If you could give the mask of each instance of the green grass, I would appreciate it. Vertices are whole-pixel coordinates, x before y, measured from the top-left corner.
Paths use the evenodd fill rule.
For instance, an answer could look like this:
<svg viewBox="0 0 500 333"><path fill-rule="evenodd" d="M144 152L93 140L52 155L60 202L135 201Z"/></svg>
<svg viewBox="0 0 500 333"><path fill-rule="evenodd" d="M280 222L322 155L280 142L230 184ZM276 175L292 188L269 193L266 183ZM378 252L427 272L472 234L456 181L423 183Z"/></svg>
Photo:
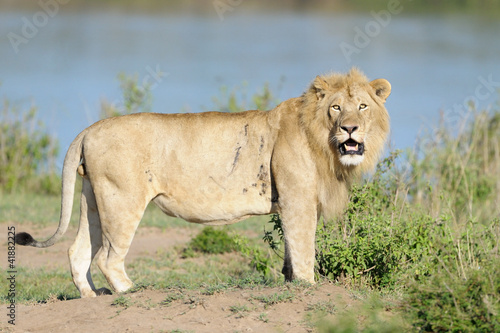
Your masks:
<svg viewBox="0 0 500 333"><path fill-rule="evenodd" d="M71 275L68 269L28 269L18 266L16 270L16 301L20 303L45 302L50 299L55 297L61 300L79 298L79 294L71 279ZM7 302L7 287L3 282L0 288L0 302ZM3 269L0 269L1 276L8 276L7 271Z"/></svg>
<svg viewBox="0 0 500 333"><path fill-rule="evenodd" d="M168 306L173 302L178 300L182 300L186 297L185 296L182 292L176 292L172 294L169 294L160 304L164 306Z"/></svg>
<svg viewBox="0 0 500 333"><path fill-rule="evenodd" d="M318 312L325 315L329 314L331 315L335 314L338 310L337 311L337 306L333 300L329 300L327 301L321 301L311 304L309 304L306 310L314 312Z"/></svg>
<svg viewBox="0 0 500 333"><path fill-rule="evenodd" d="M240 286L252 288L258 285L268 285L273 283L271 277L265 278L250 265L252 259L237 252L229 254L203 254L190 258L184 258L184 249L179 247L158 251L154 257L141 257L131 261L127 260L127 273L138 286L146 286L157 289L164 290L174 287L200 289L204 294L211 295L231 288ZM53 227L55 231L59 217L60 200L57 196L0 192L0 222L8 222L16 226L16 232L29 231L34 227ZM44 302L54 297L61 299L72 299L80 296L73 283L69 269L27 269L19 265L17 276L17 302ZM194 228L200 230L200 235L206 235L207 231L220 235L227 240L229 236L250 230L262 230L266 217L254 218L232 226L207 228L167 216L151 204L144 216L140 227L177 228ZM97 266L93 263L92 272L93 279L97 288L109 287ZM259 246L265 252L265 244L261 242L259 234L251 232L254 236L245 239L253 246ZM71 223L75 228L78 224L79 210L79 200L75 198ZM7 288L6 284L0 284L0 302L6 302ZM6 270L0 267L0 275L7 276Z"/></svg>
<svg viewBox="0 0 500 333"><path fill-rule="evenodd" d="M408 152L407 159L411 166L411 172L405 181L408 185L409 194L413 199L413 204L429 208L429 214L434 217L443 214L449 215L460 225L470 220L488 223L494 217L500 216L500 176L500 109L495 112L477 111L471 108L470 113L470 120L452 129L447 127L444 119L435 133L429 134L419 139L416 150Z"/></svg>
<svg viewBox="0 0 500 333"><path fill-rule="evenodd" d="M234 287L249 288L265 285L271 285L277 281L271 277L265 278L250 265L251 260L237 252L226 254L205 254L194 257L185 258L183 248L166 250L154 258L146 257L137 258L127 265L127 270L132 280L139 285L145 285L162 290L174 288L199 289L202 294L213 295Z"/></svg>
<svg viewBox="0 0 500 333"><path fill-rule="evenodd" d="M115 299L111 304L113 306L127 308L131 306L132 304L131 298L127 296L121 295L116 298Z"/></svg>
<svg viewBox="0 0 500 333"><path fill-rule="evenodd" d="M264 278L249 265L249 261L237 254L228 255L206 255L201 259L182 259L180 253L174 251L159 258L138 258L127 264L127 272L136 285L132 292L146 288L151 288L157 290L181 290L186 289L199 291L202 295L211 295L235 288L259 288L263 286L273 286L280 282ZM69 269L65 268L51 269L45 268L29 269L18 265L16 276L16 301L22 303L45 302L54 297L58 299L70 299L79 298L79 294L73 283ZM92 270L92 277L97 288L105 287L110 288L97 266L93 265ZM8 285L3 283L0 286L0 303L7 303ZM1 276L8 276L7 270L2 268L0 272Z"/></svg>
<svg viewBox="0 0 500 333"><path fill-rule="evenodd" d="M54 226L54 232L58 225L60 210L60 197L53 195L43 195L35 192L19 193L2 193L0 190L0 223L8 222L18 226L23 224L30 223L38 227ZM78 225L79 215L79 199L75 198L73 208L71 223L73 225Z"/></svg>
<svg viewBox="0 0 500 333"><path fill-rule="evenodd" d="M252 298L259 301L265 305L266 307L282 303L292 302L296 296L295 292L287 290L284 291L279 293L275 293L270 295L254 296L252 296Z"/></svg>
<svg viewBox="0 0 500 333"><path fill-rule="evenodd" d="M247 305L234 305L229 307L229 311L233 313L236 317L237 318L242 318L246 316L251 310Z"/></svg>
<svg viewBox="0 0 500 333"><path fill-rule="evenodd" d="M356 305L352 307L345 308L334 316L325 316L320 313L310 314L309 319L318 332L323 333L340 333L363 332L368 332L373 333L378 332L389 333L412 332L412 329L404 318L398 313L392 314L388 312L385 304L386 302L375 294L360 305Z"/></svg>

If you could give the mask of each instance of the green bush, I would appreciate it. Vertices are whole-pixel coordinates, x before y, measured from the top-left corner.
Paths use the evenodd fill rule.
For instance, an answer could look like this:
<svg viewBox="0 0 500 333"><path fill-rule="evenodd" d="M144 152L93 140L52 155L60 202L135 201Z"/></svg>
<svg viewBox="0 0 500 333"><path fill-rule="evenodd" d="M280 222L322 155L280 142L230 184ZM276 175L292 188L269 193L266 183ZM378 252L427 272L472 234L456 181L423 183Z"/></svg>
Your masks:
<svg viewBox="0 0 500 333"><path fill-rule="evenodd" d="M419 280L410 281L406 292L405 301L406 310L415 329L419 331L440 332L448 331L463 332L475 331L484 332L500 332L500 262L499 249L500 225L499 220L494 220L488 228L476 223L469 223L468 227L457 237L452 236L449 230L434 246L432 257L434 263L432 273Z"/></svg>
<svg viewBox="0 0 500 333"><path fill-rule="evenodd" d="M191 240L183 251L183 257L192 257L196 255L196 253L213 254L220 254L237 251L242 255L250 260L250 265L259 273L264 277L266 277L271 273L273 264L271 255L258 246L250 244L249 239L243 236L237 235L230 235L223 229L216 229L212 227L206 227L196 236Z"/></svg>
<svg viewBox="0 0 500 333"><path fill-rule="evenodd" d="M317 269L318 273L335 281L340 281L356 284L360 282L373 288L392 287L398 284L401 273L408 274L408 269L413 270L417 274L426 274L427 268L419 264L422 257L428 255L432 240L432 232L441 226L432 219L419 211L413 213L404 197L404 187L388 177L388 171L394 168L394 161L399 153L392 154L379 165L372 179L361 185L354 185L351 192L350 201L343 217L336 221L320 221L317 232Z"/></svg>
<svg viewBox="0 0 500 333"><path fill-rule="evenodd" d="M122 100L117 103L111 103L106 100L101 100L101 109L100 118L103 119L116 116L141 112L151 112L152 99L151 86L149 85L140 85L138 75L130 76L124 73L120 73L118 76L118 80L120 83L120 87L122 94Z"/></svg>
<svg viewBox="0 0 500 333"><path fill-rule="evenodd" d="M268 83L265 84L261 91L254 94L249 102L246 91L247 87L245 82L241 88L234 88L229 92L228 87L224 86L220 88L220 97L215 97L212 99L215 106L215 110L223 112L231 112L229 113L239 112L247 110L269 110L276 106L279 102L270 89Z"/></svg>
<svg viewBox="0 0 500 333"><path fill-rule="evenodd" d="M28 190L51 194L58 193L60 189L60 181L55 170L55 160L59 152L57 140L47 132L42 122L37 119L37 109L33 107L26 111L20 111L5 99L0 117L0 184L2 191L11 192L15 191Z"/></svg>
<svg viewBox="0 0 500 333"><path fill-rule="evenodd" d="M190 241L184 253L187 256L191 256L195 252L211 254L220 254L234 251L237 248L233 239L225 230L217 229L210 227L206 227L195 237Z"/></svg>
<svg viewBox="0 0 500 333"><path fill-rule="evenodd" d="M257 272L261 274L264 279L270 276L273 271L274 273L274 277L278 276L273 268L275 262L270 252L265 250L260 247L256 245L251 245L247 238L239 235L235 235L234 239L237 249L243 256L250 259L250 264Z"/></svg>

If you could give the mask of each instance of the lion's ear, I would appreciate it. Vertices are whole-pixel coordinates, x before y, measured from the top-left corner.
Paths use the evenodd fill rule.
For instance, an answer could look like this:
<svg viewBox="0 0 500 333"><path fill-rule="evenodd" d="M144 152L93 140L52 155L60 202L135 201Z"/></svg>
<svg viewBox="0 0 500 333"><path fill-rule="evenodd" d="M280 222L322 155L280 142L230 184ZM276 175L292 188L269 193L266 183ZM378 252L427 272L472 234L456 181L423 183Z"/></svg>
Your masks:
<svg viewBox="0 0 500 333"><path fill-rule="evenodd" d="M311 87L311 91L312 89L316 95L318 100L322 99L325 95L324 90L327 90L329 87L328 83L321 77L319 76L317 76L313 82Z"/></svg>
<svg viewBox="0 0 500 333"><path fill-rule="evenodd" d="M391 92L391 85L387 80L383 79L377 79L370 82L370 86L375 90L375 94L378 96L385 102Z"/></svg>

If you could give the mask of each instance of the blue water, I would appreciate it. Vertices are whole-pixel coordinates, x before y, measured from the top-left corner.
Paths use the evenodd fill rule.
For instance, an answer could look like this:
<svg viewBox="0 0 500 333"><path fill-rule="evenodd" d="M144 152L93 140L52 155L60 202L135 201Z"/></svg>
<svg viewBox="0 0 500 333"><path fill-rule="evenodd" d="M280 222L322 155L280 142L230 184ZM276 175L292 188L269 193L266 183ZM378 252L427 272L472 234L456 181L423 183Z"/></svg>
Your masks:
<svg viewBox="0 0 500 333"><path fill-rule="evenodd" d="M152 112L196 112L215 108L212 96L220 96L220 86L241 87L245 81L247 95L252 95L267 82L280 100L300 95L316 75L333 71L346 71L352 66L358 66L372 79L383 77L392 83L392 93L387 102L392 121L391 141L396 148L412 147L419 132L436 126L440 111L444 111L448 123L458 122L464 115L462 104L472 97L480 108L486 108L498 99L494 89L500 88L500 23L473 16L458 15L446 16L419 16L402 13L393 16L383 26L370 14L300 14L287 12L278 15L247 13L240 7L225 14L222 22L216 14L200 16L187 14L155 15L125 13L61 12L47 20L27 42L19 45L17 54L9 37L13 33L22 36L26 20L33 22L35 12L0 12L0 95L23 108L35 104L49 131L59 139L63 153L78 132L99 119L100 100L120 101L120 91L117 76L121 71L130 75L137 74L140 82L149 75L153 97ZM357 51L346 58L340 46L348 44L357 47ZM360 44L357 30L372 34ZM157 81L149 74L156 70L163 72L163 77Z"/></svg>

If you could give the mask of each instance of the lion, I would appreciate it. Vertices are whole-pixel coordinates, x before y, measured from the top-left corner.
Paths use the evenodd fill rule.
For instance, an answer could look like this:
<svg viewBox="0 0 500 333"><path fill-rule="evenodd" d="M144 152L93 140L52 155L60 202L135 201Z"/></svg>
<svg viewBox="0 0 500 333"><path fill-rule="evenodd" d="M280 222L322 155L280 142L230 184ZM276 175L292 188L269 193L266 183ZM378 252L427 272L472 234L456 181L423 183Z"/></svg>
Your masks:
<svg viewBox="0 0 500 333"><path fill-rule="evenodd" d="M391 84L385 79L369 80L354 67L348 73L317 76L302 96L286 100L270 111L255 110L238 113L207 112L192 114L164 114L144 113L120 116L99 121L82 131L70 145L64 161L62 176L62 201L59 225L54 235L46 241L36 241L28 233L19 233L16 238L17 244L43 248L53 245L66 232L70 219L77 172L83 179L80 223L76 239L68 251L72 278L82 298L112 292L105 288L95 289L89 268L94 258L114 292L124 292L134 285L125 272L125 258L146 207L152 201L166 214L191 222L212 225L232 224L251 216L277 213L281 216L285 247L285 255L282 273L287 281L298 279L314 283L315 243L316 226L319 218L331 219L341 214L348 200L350 184L375 166L389 131L389 116L384 104L391 91Z"/></svg>

